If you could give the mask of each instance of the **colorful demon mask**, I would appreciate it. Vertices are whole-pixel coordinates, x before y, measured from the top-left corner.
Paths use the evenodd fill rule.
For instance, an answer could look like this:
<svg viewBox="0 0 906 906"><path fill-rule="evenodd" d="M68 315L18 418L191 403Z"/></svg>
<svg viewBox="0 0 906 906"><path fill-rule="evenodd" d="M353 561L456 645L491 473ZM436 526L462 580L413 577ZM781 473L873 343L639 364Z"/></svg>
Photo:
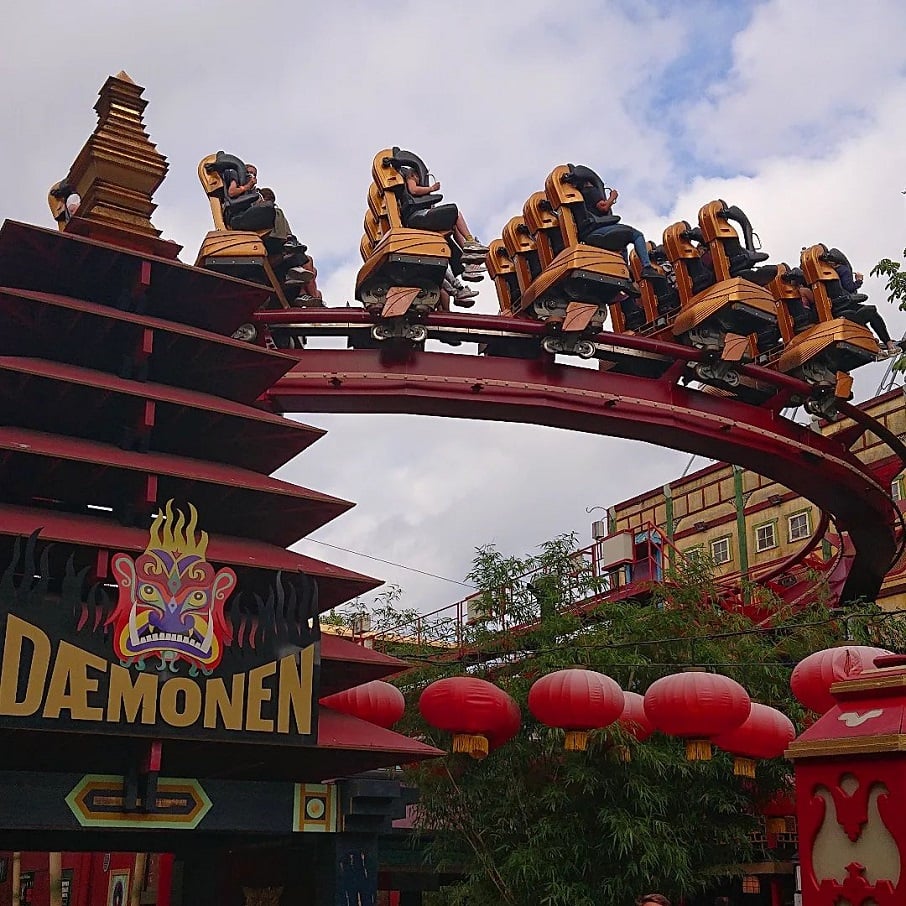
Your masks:
<svg viewBox="0 0 906 906"><path fill-rule="evenodd" d="M224 605L236 582L236 574L229 567L217 570L204 559L209 538L206 532L196 533L197 510L189 503L190 520L168 500L164 512L159 512L151 523L149 547L135 560L124 552L114 555L111 566L119 588L118 603L108 622L114 626L114 650L124 665L135 663L142 670L149 658L158 658L158 670L175 670L178 660L187 661L193 674L200 670L207 675L220 663L225 645L230 642L230 631L224 617Z"/></svg>

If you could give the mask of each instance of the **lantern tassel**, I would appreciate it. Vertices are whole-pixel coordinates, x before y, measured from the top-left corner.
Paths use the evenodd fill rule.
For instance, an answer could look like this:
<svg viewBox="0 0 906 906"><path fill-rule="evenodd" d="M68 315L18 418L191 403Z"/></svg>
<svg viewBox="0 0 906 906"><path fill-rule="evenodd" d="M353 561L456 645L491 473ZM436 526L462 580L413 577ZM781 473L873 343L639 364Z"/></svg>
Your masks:
<svg viewBox="0 0 906 906"><path fill-rule="evenodd" d="M734 767L733 771L735 776L743 777L751 779L755 779L756 773L756 764L755 760L747 757L736 756L734 759Z"/></svg>
<svg viewBox="0 0 906 906"><path fill-rule="evenodd" d="M453 753L466 754L479 761L488 755L489 749L488 741L486 737L481 735L465 734L455 734L453 738Z"/></svg>
<svg viewBox="0 0 906 906"><path fill-rule="evenodd" d="M629 746L620 744L614 747L615 756L620 763L630 763L632 760L632 754Z"/></svg>
<svg viewBox="0 0 906 906"><path fill-rule="evenodd" d="M588 732L584 730L566 730L564 748L568 751L586 751L588 742Z"/></svg>
<svg viewBox="0 0 906 906"><path fill-rule="evenodd" d="M685 744L686 750L686 759L689 761L710 761L712 756L712 750L711 743L705 739L687 739Z"/></svg>

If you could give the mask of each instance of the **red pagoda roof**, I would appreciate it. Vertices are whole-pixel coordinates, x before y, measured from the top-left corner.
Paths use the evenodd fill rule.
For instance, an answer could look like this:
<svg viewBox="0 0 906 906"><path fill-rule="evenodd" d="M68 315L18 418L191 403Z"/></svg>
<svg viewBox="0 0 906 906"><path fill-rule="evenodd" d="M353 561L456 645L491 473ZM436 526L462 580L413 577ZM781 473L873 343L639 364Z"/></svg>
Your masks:
<svg viewBox="0 0 906 906"><path fill-rule="evenodd" d="M105 371L114 371L122 367L122 358L110 354L112 350L122 351L129 346L143 348L145 353L153 356L152 377L158 382L208 393L240 402L251 403L297 362L297 358L204 330L57 294L2 287L2 274L0 270L0 307L5 325L0 335L0 354L35 357Z"/></svg>
<svg viewBox="0 0 906 906"><path fill-rule="evenodd" d="M122 441L125 428L141 434L143 421L156 451L233 464L262 473L272 472L311 444L326 432L264 411L207 394L150 382L129 381L110 374L46 360L13 356L0 356L0 421L40 431L79 436L114 444ZM151 401L153 409L149 411L146 401ZM103 419L91 416L103 412Z"/></svg>
<svg viewBox="0 0 906 906"><path fill-rule="evenodd" d="M66 295L120 309L128 307L156 317L228 335L234 331L269 299L270 288L196 268L177 261L134 251L74 235L7 220L0 229L0 285Z"/></svg>

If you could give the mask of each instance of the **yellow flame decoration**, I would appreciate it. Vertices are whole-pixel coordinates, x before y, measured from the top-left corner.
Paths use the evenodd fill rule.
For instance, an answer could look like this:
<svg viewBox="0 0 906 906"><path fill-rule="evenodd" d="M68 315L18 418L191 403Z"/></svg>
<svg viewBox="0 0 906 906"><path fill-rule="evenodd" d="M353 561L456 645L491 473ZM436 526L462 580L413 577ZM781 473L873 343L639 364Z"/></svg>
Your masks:
<svg viewBox="0 0 906 906"><path fill-rule="evenodd" d="M182 510L173 508L173 498L166 502L164 511L158 511L151 524L149 543L145 552L150 552L156 548L171 551L178 550L184 554L194 554L204 559L208 543L208 533L202 530L196 534L198 515L196 508L189 502L189 517L188 524Z"/></svg>

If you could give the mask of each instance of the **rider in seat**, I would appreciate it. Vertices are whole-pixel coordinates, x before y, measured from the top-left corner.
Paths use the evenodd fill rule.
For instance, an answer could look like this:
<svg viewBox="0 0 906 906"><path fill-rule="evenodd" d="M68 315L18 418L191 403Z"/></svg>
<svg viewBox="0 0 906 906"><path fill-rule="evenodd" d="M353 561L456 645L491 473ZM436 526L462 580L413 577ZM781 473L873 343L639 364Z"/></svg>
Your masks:
<svg viewBox="0 0 906 906"><path fill-rule="evenodd" d="M405 228L451 233L450 243L452 256L451 262L455 275L461 273L463 279L477 281L483 279L488 248L480 243L471 232L462 214L455 204L441 204L443 196L437 194L441 184L435 180L431 183L428 169L420 157L409 151L394 148L392 164L405 179L400 196L400 214Z"/></svg>
<svg viewBox="0 0 906 906"><path fill-rule="evenodd" d="M647 279L662 277L652 265L646 240L642 233L634 227L620 223L620 217L611 213L620 193L615 189L605 187L600 177L590 168L579 165L572 168L569 180L581 193L585 202L584 221L578 224L580 241L586 244L612 251L620 251L626 260L626 247L632 243L642 264L642 276Z"/></svg>
<svg viewBox="0 0 906 906"><path fill-rule="evenodd" d="M868 297L859 291L863 281L863 275L855 272L846 256L838 248L831 248L822 257L836 272L838 280L831 283L828 288L834 317L841 317L872 329L879 339L882 349L889 355L897 355L902 351L900 345L891 338L885 322L875 306L864 304Z"/></svg>

